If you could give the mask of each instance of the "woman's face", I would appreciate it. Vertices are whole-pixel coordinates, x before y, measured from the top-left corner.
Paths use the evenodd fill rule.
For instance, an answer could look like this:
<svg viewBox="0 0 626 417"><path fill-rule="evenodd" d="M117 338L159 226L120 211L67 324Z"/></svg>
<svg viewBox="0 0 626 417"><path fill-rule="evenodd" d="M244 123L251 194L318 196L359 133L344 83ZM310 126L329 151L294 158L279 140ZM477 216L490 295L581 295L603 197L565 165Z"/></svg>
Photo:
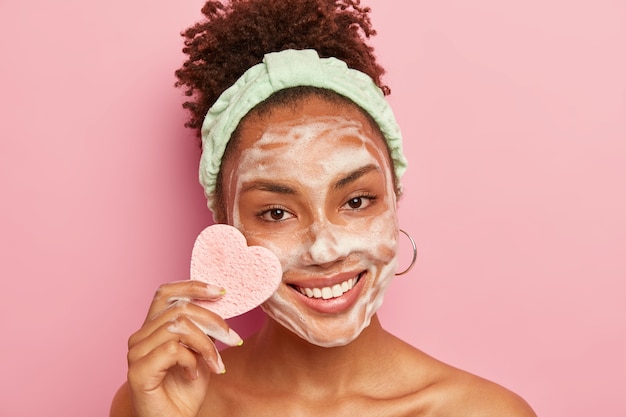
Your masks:
<svg viewBox="0 0 626 417"><path fill-rule="evenodd" d="M355 339L370 322L371 318L382 302L383 296L396 270L398 232L395 195L391 168L383 139L356 106L333 104L321 98L312 97L303 100L296 106L277 107L263 117L252 115L241 124L238 146L223 164L222 183L228 223L238 228L246 236L248 244L263 246L273 251L281 261L284 276L281 286L262 307L273 319L311 343L327 347L345 345Z"/></svg>

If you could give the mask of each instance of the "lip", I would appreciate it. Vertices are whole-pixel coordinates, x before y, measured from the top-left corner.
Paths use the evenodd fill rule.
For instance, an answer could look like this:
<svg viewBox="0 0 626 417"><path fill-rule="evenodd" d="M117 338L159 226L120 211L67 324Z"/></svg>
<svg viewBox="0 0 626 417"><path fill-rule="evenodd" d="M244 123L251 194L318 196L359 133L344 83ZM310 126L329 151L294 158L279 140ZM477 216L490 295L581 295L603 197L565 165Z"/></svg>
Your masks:
<svg viewBox="0 0 626 417"><path fill-rule="evenodd" d="M349 309L354 305L360 294L364 285L365 279L368 275L368 271L364 270L359 272L352 272L342 273L329 278L314 278L303 280L299 283L291 282L288 285L299 303L303 304L310 309L322 314L337 314ZM310 298L300 292L296 287L305 288L317 288L332 287L343 282L355 277L359 278L352 288L338 297L326 299L320 298Z"/></svg>
<svg viewBox="0 0 626 417"><path fill-rule="evenodd" d="M327 277L307 277L294 280L290 280L287 284L292 287L311 288L331 287L337 284L341 284L341 283L357 276L364 273L366 270L355 270L353 271L345 272L334 275Z"/></svg>

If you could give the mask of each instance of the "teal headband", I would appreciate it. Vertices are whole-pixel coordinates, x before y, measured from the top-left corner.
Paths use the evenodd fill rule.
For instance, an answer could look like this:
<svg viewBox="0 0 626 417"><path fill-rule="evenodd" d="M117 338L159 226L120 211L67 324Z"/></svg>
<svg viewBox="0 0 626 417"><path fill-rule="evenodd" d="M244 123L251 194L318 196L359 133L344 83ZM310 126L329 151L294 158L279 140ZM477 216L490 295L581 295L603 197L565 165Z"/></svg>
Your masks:
<svg viewBox="0 0 626 417"><path fill-rule="evenodd" d="M208 201L208 208L215 214L214 195L216 182L225 150L231 136L243 118L255 107L279 90L302 86L309 86L331 90L349 99L369 114L377 124L385 138L394 164L395 174L399 181L407 167L407 161L402 151L402 139L400 130L393 113L381 90L368 75L348 67L345 62L334 58L320 58L315 50L289 50L266 54L262 62L248 69L232 86L225 90L209 110L204 120L201 131L203 148L199 172L200 181Z"/></svg>

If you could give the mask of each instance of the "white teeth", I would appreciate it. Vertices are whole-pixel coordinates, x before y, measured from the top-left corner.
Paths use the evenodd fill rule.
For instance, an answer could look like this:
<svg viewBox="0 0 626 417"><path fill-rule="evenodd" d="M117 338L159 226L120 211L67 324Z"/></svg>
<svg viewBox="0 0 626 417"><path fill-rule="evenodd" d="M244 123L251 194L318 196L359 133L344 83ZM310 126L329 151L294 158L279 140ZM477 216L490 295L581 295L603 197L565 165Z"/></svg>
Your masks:
<svg viewBox="0 0 626 417"><path fill-rule="evenodd" d="M323 299L327 300L328 299L339 297L345 293L352 289L358 280L359 276L357 276L341 283L335 285L331 287L315 288L311 288L295 287L298 291L309 298Z"/></svg>
<svg viewBox="0 0 626 417"><path fill-rule="evenodd" d="M323 288L322 289L322 298L324 299L328 299L333 298L333 294L332 291L329 287L325 287Z"/></svg>
<svg viewBox="0 0 626 417"><path fill-rule="evenodd" d="M338 297L340 296L345 292L342 290L342 286L338 284L337 284L332 287L332 296L334 297Z"/></svg>

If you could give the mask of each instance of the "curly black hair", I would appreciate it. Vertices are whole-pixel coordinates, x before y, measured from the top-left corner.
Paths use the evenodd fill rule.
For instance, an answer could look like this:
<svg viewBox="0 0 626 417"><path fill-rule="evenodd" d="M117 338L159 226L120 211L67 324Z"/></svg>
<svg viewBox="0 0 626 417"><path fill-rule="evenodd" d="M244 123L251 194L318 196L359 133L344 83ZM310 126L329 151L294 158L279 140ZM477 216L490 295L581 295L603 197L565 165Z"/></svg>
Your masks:
<svg viewBox="0 0 626 417"><path fill-rule="evenodd" d="M334 57L344 61L349 67L368 74L386 95L391 91L381 80L384 70L376 61L372 47L366 42L375 32L371 24L369 7L362 7L359 0L229 0L218 1L208 0L201 10L206 18L181 32L185 40L183 51L188 57L181 68L176 71L176 87L184 87L184 94L190 98L182 105L191 114L185 126L196 130L198 138L205 114L222 92L232 85L247 69L261 62L265 54L288 49L315 49L321 57Z"/></svg>

